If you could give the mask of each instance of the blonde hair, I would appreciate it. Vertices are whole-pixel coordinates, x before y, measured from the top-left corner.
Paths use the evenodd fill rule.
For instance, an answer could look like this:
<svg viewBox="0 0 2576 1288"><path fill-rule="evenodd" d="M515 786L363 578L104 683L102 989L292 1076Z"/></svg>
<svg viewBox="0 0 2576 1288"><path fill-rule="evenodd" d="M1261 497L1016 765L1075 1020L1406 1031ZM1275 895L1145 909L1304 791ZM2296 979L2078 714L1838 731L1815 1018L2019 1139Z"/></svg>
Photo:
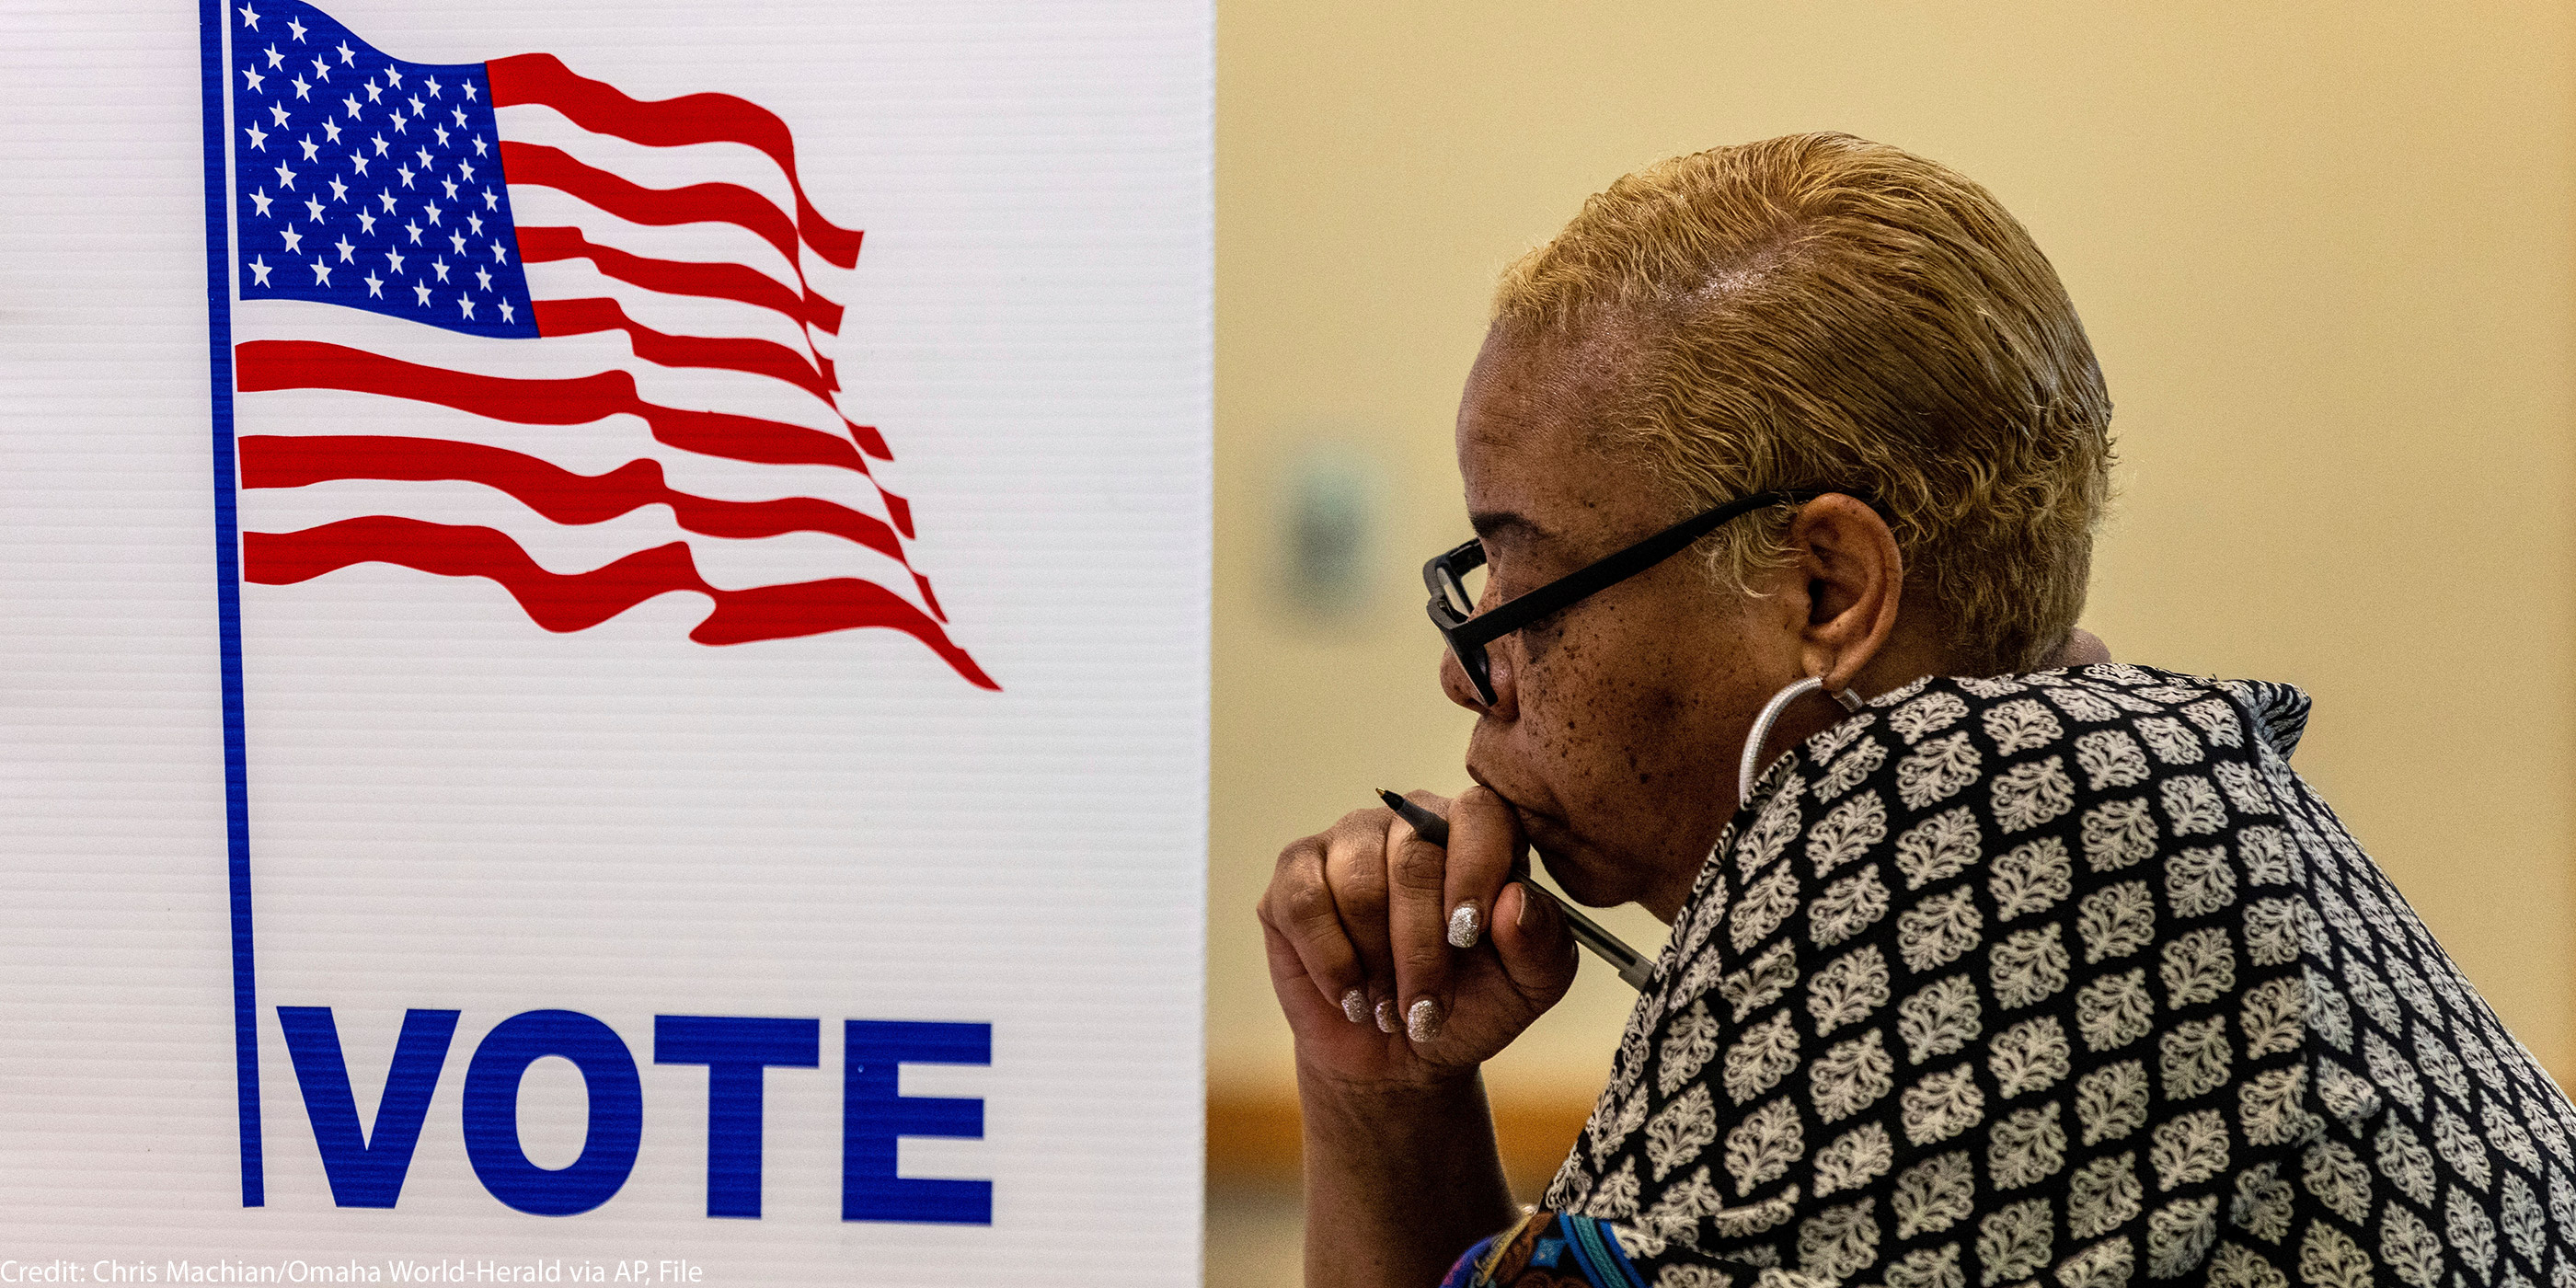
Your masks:
<svg viewBox="0 0 2576 1288"><path fill-rule="evenodd" d="M1907 563L1907 590L1927 597L1947 622L1954 659L2001 672L2030 669L2063 644L2083 607L2094 529L2107 496L2111 405L2083 328L2057 276L2026 231L1980 186L1936 163L1844 134L1794 135L1666 160L1629 175L1590 199L1565 230L1506 270L1496 293L1493 322L1508 338L1625 345L1606 429L1671 488L1676 514L1772 489L1824 488L1864 495L1888 521ZM1720 583L1744 592L1753 573L1784 558L1787 507L1722 528L1708 544Z"/></svg>

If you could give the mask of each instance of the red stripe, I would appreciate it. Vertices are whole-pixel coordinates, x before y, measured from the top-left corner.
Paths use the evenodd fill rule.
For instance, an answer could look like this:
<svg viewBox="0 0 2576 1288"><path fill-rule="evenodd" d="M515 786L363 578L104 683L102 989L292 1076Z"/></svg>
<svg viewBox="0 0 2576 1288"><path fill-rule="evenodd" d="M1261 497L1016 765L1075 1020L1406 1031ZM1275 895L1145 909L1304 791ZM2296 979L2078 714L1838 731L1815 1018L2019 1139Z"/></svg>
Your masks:
<svg viewBox="0 0 2576 1288"><path fill-rule="evenodd" d="M383 562L441 575L486 577L507 589L535 623L550 631L570 632L598 625L651 598L675 591L702 592L714 600L715 608L690 634L697 643L723 645L871 627L901 630L929 646L965 679L989 690L999 686L926 615L882 586L849 577L731 591L712 587L697 571L686 544L676 542L631 554L598 569L576 574L554 574L539 566L507 535L489 528L442 525L391 516L366 516L294 533L243 533L243 574L251 583L293 585L357 563Z"/></svg>
<svg viewBox="0 0 2576 1288"><path fill-rule="evenodd" d="M522 262L545 262L588 257L603 275L662 293L727 299L773 310L827 334L837 334L843 315L843 307L809 290L801 295L764 273L743 264L674 261L648 258L589 242L578 229L566 227L520 227L517 232Z"/></svg>
<svg viewBox="0 0 2576 1288"><path fill-rule="evenodd" d="M662 407L642 401L628 372L610 371L567 379L509 379L419 365L320 341L247 341L236 346L237 387L242 393L299 388L341 389L430 402L498 420L524 424L583 424L625 412L644 419L656 440L685 451L755 463L829 465L867 473L866 463L848 439L806 427L745 416ZM909 529L898 513L898 526Z"/></svg>
<svg viewBox="0 0 2576 1288"><path fill-rule="evenodd" d="M798 262L797 231L784 212L762 194L734 184L708 183L673 189L650 189L584 163L553 147L505 140L499 143L505 183L554 187L611 214L642 225L669 226L701 222L724 222L739 225L768 241L793 264Z"/></svg>
<svg viewBox="0 0 2576 1288"><path fill-rule="evenodd" d="M678 146L710 142L740 142L766 153L781 169L796 195L796 224L804 242L834 266L850 268L859 252L862 232L840 228L823 219L809 201L798 174L791 132L780 118L752 103L730 95L705 93L658 101L639 101L607 84L577 76L553 55L538 53L501 58L485 63L493 107L532 103L551 107L582 128L651 146Z"/></svg>
<svg viewBox="0 0 2576 1288"><path fill-rule="evenodd" d="M818 356L810 362L799 352L774 342L750 338L722 338L672 335L648 328L628 317L614 298L531 301L532 316L541 336L559 336L616 330L626 332L635 356L662 366L732 370L775 378L798 386L831 405L831 390L837 387L829 363Z"/></svg>
<svg viewBox="0 0 2576 1288"><path fill-rule="evenodd" d="M446 440L384 436L298 436L250 435L238 441L243 488L293 488L339 479L472 482L502 491L549 520L563 524L594 524L655 504L669 505L681 529L717 538L756 539L796 532L817 532L841 537L902 562L904 554L891 528L874 517L814 497L742 502L703 498L668 487L659 461L638 459L600 476L582 476L532 456L492 446Z"/></svg>

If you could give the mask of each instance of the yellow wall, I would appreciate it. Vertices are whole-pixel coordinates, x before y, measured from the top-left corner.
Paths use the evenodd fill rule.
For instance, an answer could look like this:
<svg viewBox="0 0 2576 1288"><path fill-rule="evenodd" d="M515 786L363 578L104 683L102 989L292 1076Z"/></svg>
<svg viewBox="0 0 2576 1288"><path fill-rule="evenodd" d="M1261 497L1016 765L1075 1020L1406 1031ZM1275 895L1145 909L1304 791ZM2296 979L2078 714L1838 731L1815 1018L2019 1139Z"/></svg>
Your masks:
<svg viewBox="0 0 2576 1288"><path fill-rule="evenodd" d="M2302 683L2319 704L2298 759L2523 1039L2563 1077L2576 1074L2576 873L2571 873L2571 618L2576 618L2571 415L2576 415L2576 12L2563 5L1581 4L1224 0L1219 48L1217 517L1209 1045L1219 1094L1285 1094L1289 1059L1250 912L1278 846L1365 802L1369 786L1455 788L1466 717L1441 700L1413 568L1466 533L1448 431L1495 271L1615 176L1660 155L1810 128L1841 128L1949 162L1997 191L2055 261L2090 328L2118 408L2121 499L2101 545L2089 622L2124 660ZM1280 492L1294 462L1320 450L1379 477L1374 587L1356 616L1319 620L1277 593ZM1494 1071L1502 1095L1589 1097L1603 1076L1628 993L1589 964L1584 985Z"/></svg>

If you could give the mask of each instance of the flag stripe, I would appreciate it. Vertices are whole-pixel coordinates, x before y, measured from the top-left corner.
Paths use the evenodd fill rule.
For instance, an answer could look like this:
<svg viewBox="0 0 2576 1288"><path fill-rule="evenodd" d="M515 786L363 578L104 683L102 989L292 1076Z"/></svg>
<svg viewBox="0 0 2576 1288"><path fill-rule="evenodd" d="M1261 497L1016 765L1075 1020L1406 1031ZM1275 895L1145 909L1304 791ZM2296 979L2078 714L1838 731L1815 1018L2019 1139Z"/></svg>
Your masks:
<svg viewBox="0 0 2576 1288"><path fill-rule="evenodd" d="M745 416L662 407L641 400L632 375L620 369L567 379L512 379L419 365L344 346L314 341L260 340L237 345L237 387L245 393L289 389L337 389L428 402L496 420L525 424L582 424L625 412L645 420L655 440L685 451L754 463L838 466L867 475L867 465L849 439L797 425ZM909 537L908 509L886 494L898 527Z"/></svg>
<svg viewBox="0 0 2576 1288"><path fill-rule="evenodd" d="M746 337L708 337L673 335L643 326L629 318L616 300L604 298L532 301L531 308L541 336L560 336L610 331L626 332L635 356L662 366L725 369L772 377L803 389L832 407L831 390L838 386L827 360L807 356L776 342Z"/></svg>
<svg viewBox="0 0 2576 1288"><path fill-rule="evenodd" d="M581 475L533 456L501 448L452 440L386 436L258 435L239 440L243 488L291 488L344 479L472 482L500 490L549 520L562 524L596 524L653 504L669 505L680 528L707 536L747 540L804 531L839 536L901 562L906 558L891 527L873 517L815 497L746 502L700 497L668 487L660 462L640 458L599 476Z"/></svg>
<svg viewBox="0 0 2576 1288"><path fill-rule="evenodd" d="M517 230L522 262L537 263L587 257L603 275L657 292L729 300L769 309L826 334L838 334L844 310L840 305L809 290L802 295L746 264L704 263L649 258L588 241L577 227L521 227Z"/></svg>
<svg viewBox="0 0 2576 1288"><path fill-rule="evenodd" d="M764 195L732 183L701 183L673 189L648 188L585 163L556 147L504 139L498 146L508 184L552 187L635 224L664 226L703 222L730 223L748 230L773 246L793 265L800 265L797 232L787 215Z"/></svg>
<svg viewBox="0 0 2576 1288"><path fill-rule="evenodd" d="M790 129L777 116L743 99L719 93L700 93L662 101L639 101L607 84L578 76L551 54L534 53L494 59L485 64L494 108L530 103L550 107L585 129L660 148L710 142L738 142L764 152L780 167L797 199L796 225L804 242L835 267L852 268L860 248L863 233L829 224L812 206L800 181Z"/></svg>
<svg viewBox="0 0 2576 1288"><path fill-rule="evenodd" d="M716 607L689 635L700 644L723 645L871 627L899 629L930 647L964 678L988 690L1000 687L920 609L875 583L849 577L727 591L706 583L684 543L675 542L640 551L588 572L559 575L540 567L508 535L490 528L446 525L393 516L364 516L291 533L244 533L244 576L256 584L291 585L360 563L381 562L446 576L480 576L502 585L536 624L555 633L588 629L660 594L688 590L710 596Z"/></svg>

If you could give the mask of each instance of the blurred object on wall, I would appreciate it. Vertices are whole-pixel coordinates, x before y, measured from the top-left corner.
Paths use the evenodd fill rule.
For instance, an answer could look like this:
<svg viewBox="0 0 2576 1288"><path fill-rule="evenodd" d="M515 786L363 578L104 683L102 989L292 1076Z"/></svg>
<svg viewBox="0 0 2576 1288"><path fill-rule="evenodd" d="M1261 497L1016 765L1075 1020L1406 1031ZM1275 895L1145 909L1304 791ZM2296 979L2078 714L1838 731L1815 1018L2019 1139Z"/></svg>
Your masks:
<svg viewBox="0 0 2576 1288"><path fill-rule="evenodd" d="M1316 625L1351 625L1372 608L1372 598L1386 587L1382 533L1380 469L1353 444L1322 439L1307 446L1283 473L1277 508L1278 593L1295 614Z"/></svg>

